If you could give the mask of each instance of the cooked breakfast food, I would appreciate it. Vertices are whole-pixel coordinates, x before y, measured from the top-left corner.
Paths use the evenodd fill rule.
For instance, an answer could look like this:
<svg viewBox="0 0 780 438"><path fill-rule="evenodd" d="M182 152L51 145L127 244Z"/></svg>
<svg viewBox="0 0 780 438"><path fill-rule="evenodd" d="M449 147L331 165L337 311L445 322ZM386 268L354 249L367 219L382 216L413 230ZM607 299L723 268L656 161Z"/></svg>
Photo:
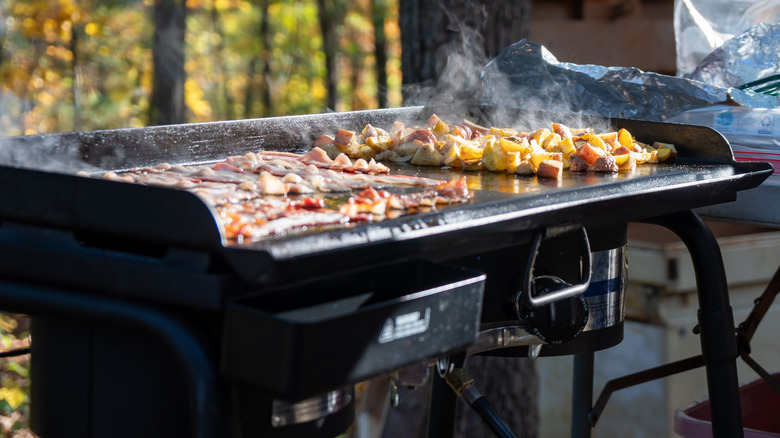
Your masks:
<svg viewBox="0 0 780 438"><path fill-rule="evenodd" d="M464 178L448 181L391 174L387 167L373 160L352 160L342 155L333 161L316 150L304 155L275 152L260 152L231 157L219 163L207 165L178 165L160 164L153 167L121 172L105 172L103 178L110 180L181 189L192 192L216 210L227 238L237 242L249 241L289 231L340 224L344 225L374 221L441 205L464 202L471 197ZM387 189L403 189L400 193L391 193Z"/></svg>
<svg viewBox="0 0 780 438"><path fill-rule="evenodd" d="M678 155L673 144L655 142L652 146L639 142L625 129L599 133L589 128L574 129L559 123L530 132L523 132L510 128L484 127L465 119L460 124L449 124L433 114L424 127L408 127L398 120L387 130L369 124L359 133L340 128L333 136L325 134L315 139L313 152L333 160L344 156L356 159L383 161L408 161L415 165L446 166L471 170L486 169L491 171L519 174L533 174L548 178L560 178L564 169L574 172L612 172L631 171L639 164L664 162Z"/></svg>

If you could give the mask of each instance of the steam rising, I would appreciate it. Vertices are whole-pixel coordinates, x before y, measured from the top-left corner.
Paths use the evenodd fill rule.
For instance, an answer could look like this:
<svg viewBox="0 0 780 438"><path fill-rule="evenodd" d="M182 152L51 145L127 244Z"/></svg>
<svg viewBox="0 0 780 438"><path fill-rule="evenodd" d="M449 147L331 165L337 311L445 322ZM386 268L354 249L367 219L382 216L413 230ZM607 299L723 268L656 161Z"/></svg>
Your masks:
<svg viewBox="0 0 780 438"><path fill-rule="evenodd" d="M476 106L481 105L490 109L490 118L481 122L496 126L513 127L524 132L550 126L552 122L564 123L572 127L590 127L601 130L608 130L603 116L587 116L572 103L589 92L580 84L564 75L554 75L538 62L532 63L527 66L522 64L529 56L540 59L541 63L557 64L558 60L542 46L531 45L523 40L506 48L494 59L489 59L484 49L484 38L476 29L459 20L450 12L444 9L455 33L453 41L440 47L436 55L437 63L436 67L437 79L434 84L413 84L404 88L404 105L424 105L445 120L454 122L464 118L476 118L472 111ZM516 77L522 77L529 73L521 82ZM537 53L515 53L519 51L533 52Z"/></svg>
<svg viewBox="0 0 780 438"><path fill-rule="evenodd" d="M18 167L65 173L74 173L78 171L90 172L97 169L84 161L80 153L80 144L75 137L55 134L43 135L21 136L0 138L0 165L14 167Z"/></svg>

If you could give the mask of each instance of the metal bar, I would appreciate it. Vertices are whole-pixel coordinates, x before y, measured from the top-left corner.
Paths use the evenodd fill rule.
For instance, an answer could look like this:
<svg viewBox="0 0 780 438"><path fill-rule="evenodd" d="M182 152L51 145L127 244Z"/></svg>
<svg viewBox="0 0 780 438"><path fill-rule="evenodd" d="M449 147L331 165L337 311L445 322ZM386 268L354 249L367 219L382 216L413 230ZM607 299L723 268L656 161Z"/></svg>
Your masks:
<svg viewBox="0 0 780 438"><path fill-rule="evenodd" d="M439 377L435 377L432 382L431 395L431 402L428 423L428 427L427 438L449 438L454 436L455 411L456 409L457 396L449 387L444 378Z"/></svg>
<svg viewBox="0 0 780 438"><path fill-rule="evenodd" d="M593 390L594 360L594 352L588 352L574 355L574 364L572 400L571 438L590 438L591 434L591 426L588 420L588 416L591 409Z"/></svg>
<svg viewBox="0 0 780 438"><path fill-rule="evenodd" d="M623 389L669 376L700 367L705 365L703 356L699 355L642 371L611 380L606 384L589 415L588 416L588 421L591 427L595 426L609 399L612 393L618 390Z"/></svg>
<svg viewBox="0 0 780 438"><path fill-rule="evenodd" d="M446 379L446 376L453 370L463 367L466 357L466 353L458 353L452 356L441 358L440 362L437 366L439 371L438 376L432 379L431 397L428 424L427 438L451 438L454 434L456 407L458 395L452 389Z"/></svg>
<svg viewBox="0 0 780 438"><path fill-rule="evenodd" d="M768 311L775 298L780 291L780 266L775 273L760 297L755 300L753 308L748 316L739 326L737 332L740 345L740 352L743 348L747 348L747 353L750 353L749 344L759 324ZM746 344L743 347L742 343Z"/></svg>
<svg viewBox="0 0 780 438"><path fill-rule="evenodd" d="M6 358L19 356L29 354L30 352L30 348L28 347L24 347L22 348L21 348L10 350L0 352L0 358Z"/></svg>
<svg viewBox="0 0 780 438"><path fill-rule="evenodd" d="M0 299L3 309L19 313L63 317L113 323L128 323L151 332L168 345L177 358L189 390L190 408L192 417L193 437L198 438L219 437L224 434L225 428L222 422L224 418L222 398L218 386L218 374L214 362L210 359L204 344L195 330L183 321L163 313L158 310L135 303L115 301L104 297L83 294L0 280Z"/></svg>
<svg viewBox="0 0 780 438"><path fill-rule="evenodd" d="M698 317L700 329L700 342L706 370L713 432L715 438L731 438L744 437L736 362L738 355L736 338L734 331L733 311L730 305L725 270L720 249L717 240L701 218L691 210L653 218L651 222L665 227L677 234L686 246L691 255L696 277L699 305Z"/></svg>
<svg viewBox="0 0 780 438"><path fill-rule="evenodd" d="M780 393L780 383L767 371L762 367L751 357L747 354L741 352L740 355L743 360L769 385L776 391Z"/></svg>

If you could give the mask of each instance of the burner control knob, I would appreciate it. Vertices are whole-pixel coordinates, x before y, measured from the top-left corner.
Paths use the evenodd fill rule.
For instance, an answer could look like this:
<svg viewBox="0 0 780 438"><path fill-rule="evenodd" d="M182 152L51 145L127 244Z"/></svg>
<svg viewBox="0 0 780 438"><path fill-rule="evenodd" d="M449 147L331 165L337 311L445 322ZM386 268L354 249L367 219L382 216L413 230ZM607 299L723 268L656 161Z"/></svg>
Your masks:
<svg viewBox="0 0 780 438"><path fill-rule="evenodd" d="M523 313L530 332L549 344L559 344L571 341L583 331L588 321L588 305L583 295L577 295L537 307L532 307L524 309ZM535 289L535 296L540 296L569 286L565 281L553 276L543 276L534 278L533 284Z"/></svg>

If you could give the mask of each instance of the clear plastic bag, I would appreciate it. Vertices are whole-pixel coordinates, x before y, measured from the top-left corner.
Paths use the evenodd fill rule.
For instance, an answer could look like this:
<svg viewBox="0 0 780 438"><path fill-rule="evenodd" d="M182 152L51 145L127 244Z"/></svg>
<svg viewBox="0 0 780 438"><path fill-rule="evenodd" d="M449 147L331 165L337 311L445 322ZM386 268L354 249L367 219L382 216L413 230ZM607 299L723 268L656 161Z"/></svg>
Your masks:
<svg viewBox="0 0 780 438"><path fill-rule="evenodd" d="M677 75L682 76L693 71L706 56L733 36L741 33L758 23L775 23L780 21L780 0L675 0L674 24L677 55Z"/></svg>

